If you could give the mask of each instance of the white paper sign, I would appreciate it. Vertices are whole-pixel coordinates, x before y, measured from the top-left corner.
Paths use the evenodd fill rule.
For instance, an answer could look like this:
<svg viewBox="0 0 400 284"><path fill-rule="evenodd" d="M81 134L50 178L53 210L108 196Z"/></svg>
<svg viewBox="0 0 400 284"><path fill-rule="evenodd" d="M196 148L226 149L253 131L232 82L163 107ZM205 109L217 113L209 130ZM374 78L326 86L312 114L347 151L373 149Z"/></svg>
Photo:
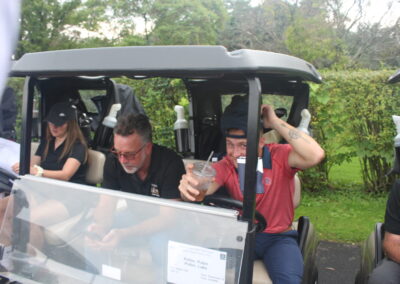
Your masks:
<svg viewBox="0 0 400 284"><path fill-rule="evenodd" d="M168 242L168 283L179 284L185 284L189 283L198 284L224 284L225 280L227 253L225 252L200 247L171 241Z"/></svg>
<svg viewBox="0 0 400 284"><path fill-rule="evenodd" d="M102 275L116 280L121 280L121 270L118 268L103 264L102 267Z"/></svg>
<svg viewBox="0 0 400 284"><path fill-rule="evenodd" d="M19 162L20 145L18 143L2 138L0 138L0 167L10 173L15 175L11 168L15 163Z"/></svg>

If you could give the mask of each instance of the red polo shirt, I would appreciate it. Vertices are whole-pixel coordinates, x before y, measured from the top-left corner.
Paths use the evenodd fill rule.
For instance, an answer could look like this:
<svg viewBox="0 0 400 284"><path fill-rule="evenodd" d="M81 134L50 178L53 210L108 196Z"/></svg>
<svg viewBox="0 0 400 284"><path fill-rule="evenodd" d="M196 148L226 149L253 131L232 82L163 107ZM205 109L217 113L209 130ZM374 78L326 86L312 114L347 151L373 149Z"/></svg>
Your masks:
<svg viewBox="0 0 400 284"><path fill-rule="evenodd" d="M294 176L298 169L291 168L288 163L288 156L292 148L289 144L266 144L271 154L272 169L264 168L262 181L264 192L256 194L256 208L264 217L267 221L268 226L263 232L270 233L279 233L284 231L292 224L294 216L293 196L294 194ZM213 165L216 170L215 182L222 186L226 187L231 197L237 200L243 201L243 194L240 189L239 178L237 171L232 162L226 157Z"/></svg>

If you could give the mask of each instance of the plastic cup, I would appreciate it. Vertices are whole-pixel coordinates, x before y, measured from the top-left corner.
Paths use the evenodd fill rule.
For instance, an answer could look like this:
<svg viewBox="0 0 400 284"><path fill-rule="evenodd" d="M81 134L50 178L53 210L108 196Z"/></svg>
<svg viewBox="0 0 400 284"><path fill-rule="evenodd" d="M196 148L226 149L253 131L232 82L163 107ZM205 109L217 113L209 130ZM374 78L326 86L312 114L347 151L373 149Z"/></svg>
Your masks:
<svg viewBox="0 0 400 284"><path fill-rule="evenodd" d="M216 173L214 168L212 167L211 163L208 163L204 161L199 161L201 162L196 162L192 165L194 165L193 169L193 173L195 177L198 182L196 189L199 190L200 194L196 197L196 201L202 201L204 198L207 191L207 190L211 184Z"/></svg>

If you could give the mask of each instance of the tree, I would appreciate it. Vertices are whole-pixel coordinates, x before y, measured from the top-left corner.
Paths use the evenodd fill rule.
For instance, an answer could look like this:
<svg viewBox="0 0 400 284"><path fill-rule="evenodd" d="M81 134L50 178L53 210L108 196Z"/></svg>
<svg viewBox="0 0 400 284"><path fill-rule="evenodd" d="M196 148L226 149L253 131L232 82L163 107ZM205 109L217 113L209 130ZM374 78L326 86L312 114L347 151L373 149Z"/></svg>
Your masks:
<svg viewBox="0 0 400 284"><path fill-rule="evenodd" d="M288 27L285 33L285 41L290 53L311 62L318 68L326 68L336 66L342 66L346 63L345 46L341 39L336 36L335 30L328 20L329 16L327 10L327 6L324 0L303 0L294 13L294 20L292 25Z"/></svg>
<svg viewBox="0 0 400 284"><path fill-rule="evenodd" d="M151 40L152 44L164 44L168 45L175 44L189 45L216 44L218 36L218 31L223 28L226 17L226 11L222 0L156 0L151 13L152 18L154 21L154 28L151 34Z"/></svg>
<svg viewBox="0 0 400 284"><path fill-rule="evenodd" d="M386 17L393 7L394 1L389 1L383 13L374 23L370 23L366 17L366 12L369 2L365 0L356 0L345 2L352 4L346 6L344 0L326 0L329 15L330 15L329 21L335 30L336 35L345 45L345 51L348 56L347 68L370 68L375 69L385 67L399 67L399 51L398 47L400 44L400 15L397 20L392 26L384 26L383 24Z"/></svg>
<svg viewBox="0 0 400 284"><path fill-rule="evenodd" d="M356 68L367 68L371 69L392 68L398 68L400 65L400 17L392 27L386 27L382 28L379 24L372 24L374 25L364 24L359 26L357 32L351 33L348 37L347 41L349 46L349 54L351 54L351 67Z"/></svg>
<svg viewBox="0 0 400 284"><path fill-rule="evenodd" d="M225 30L221 32L221 43L226 46L231 50L236 49L245 48L265 50L287 53L288 51L285 45L284 38L284 32L291 21L290 8L290 4L282 0L267 0L255 7L251 6L249 0L231 0L226 3L229 14L229 18Z"/></svg>
<svg viewBox="0 0 400 284"><path fill-rule="evenodd" d="M121 45L126 45L133 42L140 45L144 43L148 45L150 44L149 35L153 27L153 23L154 21L151 17L151 12L154 7L155 0L120 0L116 1L113 1L112 5L110 5L110 9L113 13L113 20L119 24L121 30L120 35L122 39ZM144 26L144 30L139 32L137 25L141 20ZM142 35L139 34L143 33L145 39L141 40ZM125 38L130 38L126 40Z"/></svg>
<svg viewBox="0 0 400 284"><path fill-rule="evenodd" d="M27 52L31 52L60 49L64 49L76 47L81 36L82 30L97 30L99 22L105 19L105 12L106 6L104 0L67 0L63 1L55 0L31 0L27 1L23 1L21 12L21 20L20 39L17 51L17 58Z"/></svg>

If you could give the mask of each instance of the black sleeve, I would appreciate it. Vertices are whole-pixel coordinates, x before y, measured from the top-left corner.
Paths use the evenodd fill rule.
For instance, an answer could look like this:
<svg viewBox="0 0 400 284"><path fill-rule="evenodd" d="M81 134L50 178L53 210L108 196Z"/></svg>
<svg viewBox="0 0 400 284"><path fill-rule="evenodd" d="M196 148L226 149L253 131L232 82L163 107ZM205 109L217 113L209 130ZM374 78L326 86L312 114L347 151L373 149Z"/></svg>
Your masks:
<svg viewBox="0 0 400 284"><path fill-rule="evenodd" d="M184 165L182 159L178 155L174 154L171 159L165 172L164 179L161 188L161 192L160 194L162 198L171 199L176 199L180 198L180 193L178 187L182 176L185 172Z"/></svg>
<svg viewBox="0 0 400 284"><path fill-rule="evenodd" d="M34 155L37 156L38 156L42 157L45 147L46 141L44 138L39 145Z"/></svg>
<svg viewBox="0 0 400 284"><path fill-rule="evenodd" d="M103 174L103 178L102 187L105 188L117 190L121 190L120 185L118 181L116 163L115 158L110 154L108 154L104 165Z"/></svg>
<svg viewBox="0 0 400 284"><path fill-rule="evenodd" d="M397 180L393 186L389 195L389 197L387 203L385 217L385 230L393 234L400 235L400 180Z"/></svg>
<svg viewBox="0 0 400 284"><path fill-rule="evenodd" d="M69 155L68 154L68 158L74 158L80 162L82 165L85 160L86 152L86 147L80 143L74 143L74 144Z"/></svg>

